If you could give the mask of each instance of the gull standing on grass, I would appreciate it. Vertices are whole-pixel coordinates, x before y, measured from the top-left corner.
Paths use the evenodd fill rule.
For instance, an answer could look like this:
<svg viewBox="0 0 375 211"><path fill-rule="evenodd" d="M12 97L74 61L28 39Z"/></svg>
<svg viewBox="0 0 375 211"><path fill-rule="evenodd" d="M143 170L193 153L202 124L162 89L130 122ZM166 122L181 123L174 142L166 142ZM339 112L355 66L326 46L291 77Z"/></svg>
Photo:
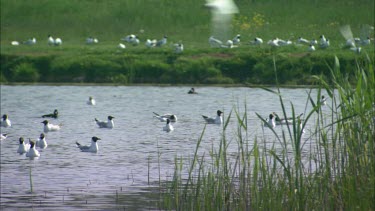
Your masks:
<svg viewBox="0 0 375 211"><path fill-rule="evenodd" d="M217 116L214 118L209 117L202 115L203 119L205 120L207 124L222 124L223 120L223 119L221 115L223 112L219 110L217 110Z"/></svg>
<svg viewBox="0 0 375 211"><path fill-rule="evenodd" d="M297 43L303 44L307 44L307 45L311 44L311 41L308 40L301 37L300 36L297 40Z"/></svg>
<svg viewBox="0 0 375 211"><path fill-rule="evenodd" d="M250 43L250 44L255 45L260 45L264 42L263 41L261 38L257 37L255 37Z"/></svg>
<svg viewBox="0 0 375 211"><path fill-rule="evenodd" d="M315 45L310 44L308 48L309 49L307 50L311 52L316 50L314 46Z"/></svg>
<svg viewBox="0 0 375 211"><path fill-rule="evenodd" d="M223 42L217 39L212 36L210 36L208 41L211 47L220 47L224 44L221 43Z"/></svg>
<svg viewBox="0 0 375 211"><path fill-rule="evenodd" d="M62 39L60 38L56 38L54 44L55 46L59 46L62 45Z"/></svg>
<svg viewBox="0 0 375 211"><path fill-rule="evenodd" d="M86 44L97 44L98 43L98 39L96 38L94 38L90 36L90 38L89 36L86 40Z"/></svg>
<svg viewBox="0 0 375 211"><path fill-rule="evenodd" d="M47 41L48 45L54 45L55 41L53 37L50 35L48 35L48 37Z"/></svg>
<svg viewBox="0 0 375 211"><path fill-rule="evenodd" d="M127 48L126 47L124 44L120 43L119 42L118 48L123 49Z"/></svg>
<svg viewBox="0 0 375 211"><path fill-rule="evenodd" d="M135 46L136 44L137 46L140 42L137 36L133 34L129 34L131 35L128 35L120 40L130 43Z"/></svg>
<svg viewBox="0 0 375 211"><path fill-rule="evenodd" d="M155 47L157 42L157 40L155 39L153 40L147 39L145 43L146 47L151 48Z"/></svg>
<svg viewBox="0 0 375 211"><path fill-rule="evenodd" d="M349 25L345 25L341 27L340 28L340 32L344 38L345 38L346 42L344 46L344 48L348 48L352 51L358 53L362 52L361 51L361 47L357 47L356 44L356 43L360 43L360 38L353 38L353 35L351 29Z"/></svg>
<svg viewBox="0 0 375 211"><path fill-rule="evenodd" d="M231 40L233 41L233 45L239 45L240 43L240 38L241 38L240 34L238 34Z"/></svg>
<svg viewBox="0 0 375 211"><path fill-rule="evenodd" d="M20 43L17 41L11 41L11 45L15 46L19 46Z"/></svg>
<svg viewBox="0 0 375 211"><path fill-rule="evenodd" d="M160 40L156 42L156 47L161 47L167 44L167 37L165 34L164 37Z"/></svg>
<svg viewBox="0 0 375 211"><path fill-rule="evenodd" d="M182 53L184 49L184 47L182 43L176 43L172 46L174 46L174 52L177 53Z"/></svg>
<svg viewBox="0 0 375 211"><path fill-rule="evenodd" d="M27 40L24 42L23 43L23 44L28 45L35 45L36 43L36 38L32 37L34 38L31 38Z"/></svg>
<svg viewBox="0 0 375 211"><path fill-rule="evenodd" d="M101 121L96 118L95 119L96 122L100 129L101 128L107 128L112 129L114 126L114 120L113 122L114 117L112 116L108 116L107 119L107 121Z"/></svg>
<svg viewBox="0 0 375 211"><path fill-rule="evenodd" d="M90 152L97 153L99 149L97 141L102 139L95 136L93 136L91 140L91 145L89 146L84 146L82 145L78 142L76 142L77 147L83 152Z"/></svg>

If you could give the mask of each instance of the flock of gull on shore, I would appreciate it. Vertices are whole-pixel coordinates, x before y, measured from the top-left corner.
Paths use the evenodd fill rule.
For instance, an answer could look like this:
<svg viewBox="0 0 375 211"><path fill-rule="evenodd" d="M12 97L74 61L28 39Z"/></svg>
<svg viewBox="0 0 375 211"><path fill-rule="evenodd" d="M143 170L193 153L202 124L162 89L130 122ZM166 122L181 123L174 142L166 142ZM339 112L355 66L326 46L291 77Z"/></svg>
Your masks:
<svg viewBox="0 0 375 211"><path fill-rule="evenodd" d="M43 124L43 132L37 140L29 139L27 144L23 137L19 137L19 145L17 151L21 155L25 154L28 158L32 159L40 157L40 153L37 148L43 149L47 148L46 133L58 131L62 128L62 124L52 124L45 118L51 118L56 119L59 117L59 113L56 108L52 113L40 116L44 119L41 123ZM274 111L264 122L264 127L274 128L278 125L293 124L293 120L298 122L300 126L301 132L304 133L302 126L302 118L303 113L298 116L294 119L291 118L285 119L280 118ZM153 112L154 116L152 116L162 122L166 122L162 129L164 132L170 132L174 130L173 123L177 122L177 115L173 114L160 114ZM82 145L76 141L76 145L79 150L83 152L91 152L96 153L99 149L97 141L102 139L98 137L94 136L91 139L91 145ZM202 115L202 117L206 124L212 124L221 125L223 122L222 111L218 110L217 109L216 116L210 117ZM99 128L106 128L110 129L114 128L114 116L109 115L106 121L102 121L95 118L95 122ZM4 113L0 121L0 126L5 129L6 128L13 127L8 115ZM87 106L95 106L96 102L94 98L90 96L87 102ZM7 139L8 135L7 133L1 133L1 137L0 140L3 141ZM191 94L198 94L194 88L192 88L186 93ZM326 99L323 95L320 102L321 106L326 104Z"/></svg>
<svg viewBox="0 0 375 211"><path fill-rule="evenodd" d="M259 46L265 44L272 47L279 47L293 45L306 46L306 50L311 52L317 49L326 49L330 47L330 40L323 35L321 35L316 39L308 39L300 37L294 42L291 40L286 40L278 38L274 38L265 43L262 38L258 37L253 38L253 39L245 44L249 45ZM366 25L362 31L366 31L359 37L353 37L350 26L346 25L340 28L341 33L345 39L345 43L341 44L343 48L352 50L357 53L361 53L361 46L370 45L372 38L370 38L370 33L374 30L373 27ZM211 36L208 39L208 43L211 48L235 48L241 45L241 35L237 34L233 39L230 39L225 42L216 38L217 37ZM116 46L120 49L126 49L126 43L132 46L137 46L141 44L141 42L138 36L133 34L131 34L121 38L121 42ZM147 48L162 47L167 45L168 37L169 36L165 35L160 39L145 39L144 44ZM51 46L60 46L64 43L61 38L54 38L50 35L48 35L47 44ZM22 42L12 40L11 45L18 46L22 44L27 45L34 45L38 42L35 37L34 37ZM172 50L176 53L182 53L184 50L184 46L182 42L172 43ZM86 39L85 44L90 45L95 45L99 43L99 39L91 36Z"/></svg>

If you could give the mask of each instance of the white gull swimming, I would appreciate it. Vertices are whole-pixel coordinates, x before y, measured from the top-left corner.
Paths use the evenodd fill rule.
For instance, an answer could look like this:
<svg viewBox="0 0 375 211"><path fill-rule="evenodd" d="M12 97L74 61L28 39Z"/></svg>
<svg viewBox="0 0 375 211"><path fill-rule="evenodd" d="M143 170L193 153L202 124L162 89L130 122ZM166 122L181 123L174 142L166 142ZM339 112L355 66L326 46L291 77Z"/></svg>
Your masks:
<svg viewBox="0 0 375 211"><path fill-rule="evenodd" d="M93 136L91 140L91 145L89 146L84 146L82 145L78 142L76 142L77 147L83 152L91 152L95 153L98 152L99 149L97 141L102 139L95 136Z"/></svg>
<svg viewBox="0 0 375 211"><path fill-rule="evenodd" d="M91 96L90 96L87 102L88 105L96 105L96 103L95 99Z"/></svg>
<svg viewBox="0 0 375 211"><path fill-rule="evenodd" d="M42 149L48 148L47 147L48 145L46 140L45 138L45 134L43 133L41 133L40 136L36 142L36 146Z"/></svg>
<svg viewBox="0 0 375 211"><path fill-rule="evenodd" d="M208 117L204 115L202 115L203 119L205 120L207 124L222 124L223 120L222 116L221 115L223 112L219 110L217 110L217 113L216 117L212 118L213 117Z"/></svg>
<svg viewBox="0 0 375 211"><path fill-rule="evenodd" d="M177 116L173 114L166 114L160 115L157 113L153 112L155 116L154 117L158 119L162 122L166 122L168 119L172 122L177 122Z"/></svg>
<svg viewBox="0 0 375 211"><path fill-rule="evenodd" d="M26 157L30 157L28 158L33 159L41 156L40 155L40 154L38 150L36 149L35 148L35 143L33 141L29 140L30 145L30 149L29 150L26 154Z"/></svg>
<svg viewBox="0 0 375 211"><path fill-rule="evenodd" d="M30 144L29 143L25 143L24 139L25 138L21 137L19 139L19 146L17 150L17 153L22 154L26 153L28 152L30 148Z"/></svg>
<svg viewBox="0 0 375 211"><path fill-rule="evenodd" d="M95 120L97 124L100 128L107 128L112 129L114 126L114 120L113 122L114 117L112 116L108 116L107 119L107 121L101 121L96 118L95 119Z"/></svg>
<svg viewBox="0 0 375 211"><path fill-rule="evenodd" d="M0 122L0 126L3 127L11 127L11 121L9 119L7 114L4 114L2 117L1 121Z"/></svg>
<svg viewBox="0 0 375 211"><path fill-rule="evenodd" d="M166 120L166 124L163 128L163 131L170 132L174 130L174 128L172 124L169 123L172 122L168 119Z"/></svg>
<svg viewBox="0 0 375 211"><path fill-rule="evenodd" d="M56 125L49 123L49 121L47 120L42 121L44 122L40 122L44 124L43 132L44 131L46 133L50 132L59 131L61 129L61 125Z"/></svg>

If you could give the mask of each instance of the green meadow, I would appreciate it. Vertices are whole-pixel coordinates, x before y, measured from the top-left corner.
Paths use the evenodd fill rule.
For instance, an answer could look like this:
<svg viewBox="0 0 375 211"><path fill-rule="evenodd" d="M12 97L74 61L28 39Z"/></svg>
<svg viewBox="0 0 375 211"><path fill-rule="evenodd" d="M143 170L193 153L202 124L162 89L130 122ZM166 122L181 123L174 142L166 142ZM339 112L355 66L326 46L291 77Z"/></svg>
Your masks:
<svg viewBox="0 0 375 211"><path fill-rule="evenodd" d="M275 56L280 70L279 84L288 85L310 85L312 74L321 74L330 77L323 68L337 56L342 64L342 71L346 72L356 66L356 61L363 61L368 56L373 57L374 53L373 45L363 47L362 52L358 55L347 49L341 49L345 41L339 31L339 26L350 24L354 37L360 36L362 24L374 25L374 0L349 1L320 0L310 1L236 1L240 12L234 16L230 29L233 37L237 34L241 34L241 46L233 49L211 49L208 44L211 27L211 14L204 6L204 1L151 0L127 1L58 0L54 1L44 0L1 0L1 82L35 82L70 83L74 82L93 83L136 84L142 83L155 84L224 84L271 85L276 83L272 71L272 57ZM266 42L275 37L295 41L301 36L308 39L318 39L321 33L330 39L331 47L325 50L319 49L312 53L307 53L307 46L291 46L275 49L265 44L261 46L250 46L249 42L255 37L260 37ZM121 50L117 47L123 37L129 34L136 34L142 42L139 46L132 46L127 44L127 48ZM163 35L168 35L168 44L162 48L147 49L144 44L145 39L161 39ZM16 40L22 42L31 37L37 38L37 44L33 46L11 46L11 41ZM55 47L47 45L47 35L63 38L63 46ZM172 45L177 42L183 42L185 51L181 54L173 54ZM100 43L91 46L85 45L85 39L90 36L98 38Z"/></svg>
<svg viewBox="0 0 375 211"><path fill-rule="evenodd" d="M203 6L205 2L201 0L182 1L158 1L154 0L124 1L58 0L54 1L44 0L1 0L1 82L105 83L126 84L245 84L250 85L275 84L275 80L272 76L272 57L276 55L280 74L279 83L287 85L310 85L312 74L322 74L329 77L322 68L337 55L342 63L342 72L354 68L357 60L362 61L369 55L373 58L374 52L373 45L363 47L362 53L358 55L347 49L341 49L345 41L339 31L339 26L350 24L354 36L360 36L362 24L374 25L374 2L369 0L359 1L236 1L240 12L234 16L230 29L233 37L237 34L241 34L242 45L234 49L211 49L208 44L211 27L211 13ZM255 37L260 37L266 42L273 38L289 39L295 42L300 36L310 39L317 39L322 33L331 41L331 48L307 54L307 46L291 46L274 49L265 44L261 46L250 46L249 42ZM163 35L168 35L168 45L158 49L147 49L144 44L145 39L161 39ZM124 50L117 47L123 37L129 34L136 34L142 42L139 46L128 45ZM11 41L15 40L23 42L31 37L37 38L37 44L33 46L11 46ZM63 38L63 46L55 47L47 45L47 35ZM183 42L185 51L181 54L173 54L172 45L177 42ZM100 43L91 46L85 45L85 39L90 36L98 38Z"/></svg>

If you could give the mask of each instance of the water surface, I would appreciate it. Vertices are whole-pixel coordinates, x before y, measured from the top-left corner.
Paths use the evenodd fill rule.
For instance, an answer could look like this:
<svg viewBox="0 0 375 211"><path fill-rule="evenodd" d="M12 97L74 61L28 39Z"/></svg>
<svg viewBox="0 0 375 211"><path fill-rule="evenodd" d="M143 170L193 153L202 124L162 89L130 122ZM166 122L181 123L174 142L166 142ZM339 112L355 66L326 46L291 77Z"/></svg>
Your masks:
<svg viewBox="0 0 375 211"><path fill-rule="evenodd" d="M186 94L190 87L161 87L151 86L147 87L103 86L1 86L1 114L8 114L13 126L9 128L1 128L1 132L9 134L7 139L1 142L1 208L6 209L24 208L51 209L93 209L136 208L141 209L156 208L156 203L149 202L150 198L142 200L146 192L161 180L166 180L172 175L176 156L187 160L193 156L197 141L206 125L201 115L215 116L218 109L224 111L224 120L232 110L231 123L227 132L230 142L229 151L237 152L235 110L243 114L246 109L248 124L248 143L251 147L254 137L261 137L271 143L275 142L274 135L267 129L263 130L261 122L255 113L259 113L265 118L273 111L282 114L278 96L258 88L241 88L201 87L196 89L199 94L193 95ZM43 131L42 114L52 113L54 109L59 109L59 119L49 119L52 124L62 124L62 130L45 134L49 146L45 149L39 149L41 157L35 160L29 160L23 155L16 154L19 137L36 140ZM307 103L307 94L310 89L281 89L288 112L292 101L297 114L310 110L311 106ZM207 153L219 144L223 126L207 125L199 153ZM154 118L152 112L177 114L178 122L173 124L175 131L168 133L161 130L165 124ZM81 153L76 146L77 141L85 145L89 144L92 136L100 137L98 153ZM114 116L115 127L111 129L102 129L97 127L94 118L105 120L109 114ZM91 106L85 104L90 95L96 99L97 105ZM30 171L34 193L30 194ZM308 123L305 136L310 134ZM314 89L311 96L317 97ZM125 196L122 201L117 198L121 196ZM275 129L280 132L281 128Z"/></svg>

